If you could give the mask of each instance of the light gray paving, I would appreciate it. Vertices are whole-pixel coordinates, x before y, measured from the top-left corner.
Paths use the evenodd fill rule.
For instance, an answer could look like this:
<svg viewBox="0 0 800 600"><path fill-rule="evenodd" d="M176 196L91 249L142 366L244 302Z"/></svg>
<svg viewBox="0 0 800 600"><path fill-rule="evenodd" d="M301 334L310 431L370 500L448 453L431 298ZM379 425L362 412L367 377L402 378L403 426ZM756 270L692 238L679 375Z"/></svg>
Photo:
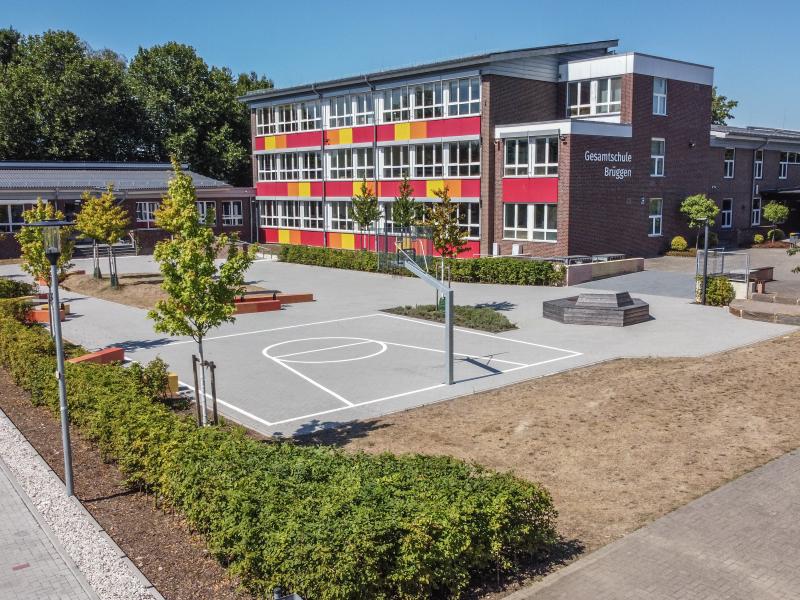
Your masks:
<svg viewBox="0 0 800 600"><path fill-rule="evenodd" d="M800 451L794 451L706 495L559 571L537 584L508 596L509 600L698 600L716 599L739 600L800 600Z"/></svg>
<svg viewBox="0 0 800 600"><path fill-rule="evenodd" d="M30 503L4 462L0 458L0 597L4 600L96 600L96 596L91 592L73 562L66 554L36 510Z"/></svg>

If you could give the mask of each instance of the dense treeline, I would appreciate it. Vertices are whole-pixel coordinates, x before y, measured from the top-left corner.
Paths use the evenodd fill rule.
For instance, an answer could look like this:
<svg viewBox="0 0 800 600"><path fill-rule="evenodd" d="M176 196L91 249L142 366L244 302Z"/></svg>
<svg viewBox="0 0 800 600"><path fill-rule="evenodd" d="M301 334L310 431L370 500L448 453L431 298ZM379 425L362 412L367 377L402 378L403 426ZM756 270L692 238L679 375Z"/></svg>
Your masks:
<svg viewBox="0 0 800 600"><path fill-rule="evenodd" d="M166 161L172 155L189 164L191 169L236 185L251 185L249 112L236 98L251 90L272 87L270 80L253 72L234 75L229 69L207 65L192 47L174 42L140 49L130 61L110 49L94 50L74 33L67 31L48 31L41 35L24 36L12 29L0 29L0 160Z"/></svg>

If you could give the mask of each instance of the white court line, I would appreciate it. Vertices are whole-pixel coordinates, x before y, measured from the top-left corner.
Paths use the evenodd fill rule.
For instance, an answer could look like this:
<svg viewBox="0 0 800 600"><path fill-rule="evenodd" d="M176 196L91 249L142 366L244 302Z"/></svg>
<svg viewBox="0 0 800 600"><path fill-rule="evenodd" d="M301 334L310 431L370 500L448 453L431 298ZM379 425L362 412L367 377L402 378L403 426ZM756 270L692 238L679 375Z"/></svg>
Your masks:
<svg viewBox="0 0 800 600"><path fill-rule="evenodd" d="M273 426L274 423L265 420L236 406L217 398L217 403L227 407L255 421L263 424L267 426ZM178 383L186 388L193 389L190 385L182 381L178 380ZM203 394L210 399L213 397L208 393Z"/></svg>
<svg viewBox="0 0 800 600"><path fill-rule="evenodd" d="M292 372L303 379L347 405L348 407L352 407L353 403L349 401L337 393L324 386L285 363L275 358L268 354L269 347L263 350L262 353L265 357L271 360L277 364Z"/></svg>
<svg viewBox="0 0 800 600"><path fill-rule="evenodd" d="M270 358L279 359L312 353L321 352L328 350L338 349L371 343L377 343L372 340L366 340L364 341L354 342L352 343L315 349L292 353L272 357ZM288 340L292 342L299 340Z"/></svg>
<svg viewBox="0 0 800 600"><path fill-rule="evenodd" d="M488 360L489 362L494 361L509 364L520 366L528 366L524 363L523 363L474 354L466 354L457 352L453 352L454 355L471 358ZM417 346L392 342L383 342L389 345L427 351L444 354L445 350Z"/></svg>

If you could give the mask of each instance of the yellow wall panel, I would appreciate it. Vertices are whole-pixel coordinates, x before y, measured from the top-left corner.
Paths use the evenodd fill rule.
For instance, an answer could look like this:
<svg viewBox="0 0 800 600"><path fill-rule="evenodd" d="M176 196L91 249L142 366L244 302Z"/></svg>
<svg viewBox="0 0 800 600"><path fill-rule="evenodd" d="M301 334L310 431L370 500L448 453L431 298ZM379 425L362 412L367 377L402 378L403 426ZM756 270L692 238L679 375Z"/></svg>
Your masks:
<svg viewBox="0 0 800 600"><path fill-rule="evenodd" d="M341 234L341 248L347 249L351 249L351 250L355 249L355 238L354 234L350 234L344 233L346 234Z"/></svg>
<svg viewBox="0 0 800 600"><path fill-rule="evenodd" d="M353 129L349 128L339 130L339 144L352 144L352 130Z"/></svg>
<svg viewBox="0 0 800 600"><path fill-rule="evenodd" d="M291 244L291 231L284 229L278 229L278 242L281 244Z"/></svg>
<svg viewBox="0 0 800 600"><path fill-rule="evenodd" d="M406 122L407 123L399 123L395 124L394 132L395 134L395 140L406 140L411 139L411 124Z"/></svg>
<svg viewBox="0 0 800 600"><path fill-rule="evenodd" d="M276 141L275 136L268 136L264 138L264 146L265 150L272 150L276 148Z"/></svg>
<svg viewBox="0 0 800 600"><path fill-rule="evenodd" d="M426 183L426 197L431 198L437 197L434 192L444 187L444 180L428 180Z"/></svg>
<svg viewBox="0 0 800 600"><path fill-rule="evenodd" d="M300 182L297 184L298 188L298 193L295 195L302 197L310 197L311 193L311 182Z"/></svg>

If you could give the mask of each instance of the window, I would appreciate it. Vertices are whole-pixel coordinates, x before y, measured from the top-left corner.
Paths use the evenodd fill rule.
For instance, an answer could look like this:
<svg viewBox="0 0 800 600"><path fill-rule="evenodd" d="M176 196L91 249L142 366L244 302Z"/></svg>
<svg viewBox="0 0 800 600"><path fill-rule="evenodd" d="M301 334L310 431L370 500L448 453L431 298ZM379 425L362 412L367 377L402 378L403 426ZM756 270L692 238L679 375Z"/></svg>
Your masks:
<svg viewBox="0 0 800 600"><path fill-rule="evenodd" d="M591 114L591 81L577 81L568 83L568 98L569 116L574 116L587 115Z"/></svg>
<svg viewBox="0 0 800 600"><path fill-rule="evenodd" d="M756 150L754 153L754 173L753 175L754 179L762 179L763 175L763 162L764 154L763 150Z"/></svg>
<svg viewBox="0 0 800 600"><path fill-rule="evenodd" d="M302 219L302 227L306 229L323 229L323 216L322 201L301 201Z"/></svg>
<svg viewBox="0 0 800 600"><path fill-rule="evenodd" d="M204 224L212 226L216 224L216 201L197 201L196 206L201 219Z"/></svg>
<svg viewBox="0 0 800 600"><path fill-rule="evenodd" d="M597 81L596 88L596 97L595 114L618 113L621 109L621 78L617 77L615 78L601 79Z"/></svg>
<svg viewBox="0 0 800 600"><path fill-rule="evenodd" d="M277 201L261 201L259 204L259 209L260 223L261 227L278 227L277 206Z"/></svg>
<svg viewBox="0 0 800 600"><path fill-rule="evenodd" d="M353 121L352 111L353 105L351 96L347 95L330 99L329 127L348 127L352 125Z"/></svg>
<svg viewBox="0 0 800 600"><path fill-rule="evenodd" d="M155 220L155 212L159 206L159 202L136 202L136 220L140 223L153 223Z"/></svg>
<svg viewBox="0 0 800 600"><path fill-rule="evenodd" d="M414 146L414 167L413 171L414 177L441 177L443 174L443 148L442 144L423 144Z"/></svg>
<svg viewBox="0 0 800 600"><path fill-rule="evenodd" d="M19 230L24 222L22 214L25 211L34 207L30 204L0 204L0 232L11 232Z"/></svg>
<svg viewBox="0 0 800 600"><path fill-rule="evenodd" d="M298 122L296 106L297 105L291 104L276 107L276 129L278 133L294 132L298 130Z"/></svg>
<svg viewBox="0 0 800 600"><path fill-rule="evenodd" d="M658 138L652 138L651 143L651 171L650 175L654 177L659 177L664 176L665 166L665 140Z"/></svg>
<svg viewBox="0 0 800 600"><path fill-rule="evenodd" d="M480 204L476 202L472 203L457 203L457 211L459 226L461 230L465 231L469 238L480 238Z"/></svg>
<svg viewBox="0 0 800 600"><path fill-rule="evenodd" d="M476 114L480 113L480 79L476 77L453 80L448 81L448 115L453 116L459 115Z"/></svg>
<svg viewBox="0 0 800 600"><path fill-rule="evenodd" d="M352 231L354 228L353 222L351 216L351 201L342 201L340 202L333 202L329 203L330 211L330 229L335 230Z"/></svg>
<svg viewBox="0 0 800 600"><path fill-rule="evenodd" d="M301 179L306 180L318 180L322 178L322 169L323 169L321 153L319 152L302 152L298 154L301 166Z"/></svg>
<svg viewBox="0 0 800 600"><path fill-rule="evenodd" d="M618 113L621 109L621 77L615 77L595 80L587 80L568 83L568 116L577 116Z"/></svg>
<svg viewBox="0 0 800 600"><path fill-rule="evenodd" d="M779 162L779 172L778 179L787 179L788 175L789 153L785 152L781 152Z"/></svg>
<svg viewBox="0 0 800 600"><path fill-rule="evenodd" d="M300 179L300 167L298 153L287 153L281 155L279 162L280 167L279 172L279 180L290 181Z"/></svg>
<svg viewBox="0 0 800 600"><path fill-rule="evenodd" d="M662 220L663 200L661 199L651 198L649 202L649 236L662 236Z"/></svg>
<svg viewBox="0 0 800 600"><path fill-rule="evenodd" d="M469 141L467 142L454 142L448 144L448 177L459 177L480 176L480 141Z"/></svg>
<svg viewBox="0 0 800 600"><path fill-rule="evenodd" d="M355 125L364 125L373 124L374 118L373 98L372 93L362 93L354 96L355 104Z"/></svg>
<svg viewBox="0 0 800 600"><path fill-rule="evenodd" d="M752 198L751 217L751 224L754 226L759 226L761 223L762 201L760 196L756 196Z"/></svg>
<svg viewBox="0 0 800 600"><path fill-rule="evenodd" d="M297 200L278 200L279 226L291 228L301 228L301 206L302 202Z"/></svg>
<svg viewBox="0 0 800 600"><path fill-rule="evenodd" d="M306 201L294 200L270 200L259 202L260 223L262 227L277 227L319 229L323 229L322 202L317 200ZM223 204L223 216L225 213L225 204Z"/></svg>
<svg viewBox="0 0 800 600"><path fill-rule="evenodd" d="M262 155L257 156L258 172L258 181L272 181L277 180L279 176L278 163L278 154Z"/></svg>
<svg viewBox="0 0 800 600"><path fill-rule="evenodd" d="M353 179L352 153L351 149L340 149L329 152L329 158L330 162L329 175L330 179Z"/></svg>
<svg viewBox="0 0 800 600"><path fill-rule="evenodd" d="M528 175L529 166L528 151L528 139L507 139L505 142L505 167L504 174L513 176Z"/></svg>
<svg viewBox="0 0 800 600"><path fill-rule="evenodd" d="M667 115L667 80L664 78L654 77L653 84L653 115Z"/></svg>
<svg viewBox="0 0 800 600"><path fill-rule="evenodd" d="M274 111L274 107L265 107L256 109L256 134L260 136L263 135L274 134L276 131L276 127Z"/></svg>
<svg viewBox="0 0 800 600"><path fill-rule="evenodd" d="M222 226L240 226L243 224L242 201L222 201Z"/></svg>
<svg viewBox="0 0 800 600"><path fill-rule="evenodd" d="M384 91L383 100L383 122L406 121L410 119L409 101L408 88L405 86Z"/></svg>
<svg viewBox="0 0 800 600"><path fill-rule="evenodd" d="M382 149L383 164L382 175L385 178L400 178L409 173L409 146L392 146L383 148Z"/></svg>
<svg viewBox="0 0 800 600"><path fill-rule="evenodd" d="M734 178L735 156L735 149L725 149L724 154L724 178Z"/></svg>
<svg viewBox="0 0 800 600"><path fill-rule="evenodd" d="M558 171L558 138L554 136L550 137L534 138L534 148L533 175L538 176L557 175Z"/></svg>
<svg viewBox="0 0 800 600"><path fill-rule="evenodd" d="M722 219L721 226L723 228L732 228L733 208L733 199L729 198L722 199L721 215Z"/></svg>
<svg viewBox="0 0 800 600"><path fill-rule="evenodd" d="M432 83L420 84L413 87L414 111L414 119L423 119L438 118L443 116L443 107L442 82Z"/></svg>
<svg viewBox="0 0 800 600"><path fill-rule="evenodd" d="M306 131L320 129L321 125L320 105L316 102L303 102L298 105L299 120L300 130Z"/></svg>
<svg viewBox="0 0 800 600"><path fill-rule="evenodd" d="M353 158L355 179L374 179L374 153L372 148L358 148L353 150Z"/></svg>
<svg viewBox="0 0 800 600"><path fill-rule="evenodd" d="M510 239L553 242L557 240L557 204L523 204L509 203L504 205L504 238Z"/></svg>

